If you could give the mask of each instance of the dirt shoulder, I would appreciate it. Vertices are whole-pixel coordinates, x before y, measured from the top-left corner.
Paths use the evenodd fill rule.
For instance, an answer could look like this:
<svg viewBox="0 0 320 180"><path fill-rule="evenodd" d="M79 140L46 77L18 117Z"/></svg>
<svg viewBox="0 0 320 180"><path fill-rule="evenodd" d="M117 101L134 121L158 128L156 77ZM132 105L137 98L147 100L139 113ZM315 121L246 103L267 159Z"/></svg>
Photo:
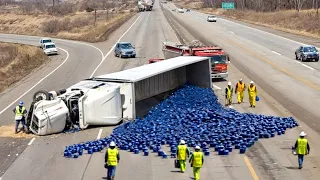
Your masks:
<svg viewBox="0 0 320 180"><path fill-rule="evenodd" d="M55 5L52 11L52 4L38 4L32 1L28 4L24 3L16 3L4 5L0 5L0 33L31 35L50 37L91 42L98 42L105 41L114 30L119 27L137 13L135 3L127 0L126 3L116 3L112 1L104 1L90 2L79 0L79 1L59 3Z"/></svg>
<svg viewBox="0 0 320 180"><path fill-rule="evenodd" d="M295 10L286 10L274 12L258 12L247 10L226 10L214 8L202 8L202 2L196 0L188 2L179 0L175 0L174 3L179 7L188 8L196 10L205 13L210 14L214 14L237 20L243 21L249 23L266 27L294 34L306 36L316 38L320 38L320 14L318 18L315 10L301 10L299 13Z"/></svg>
<svg viewBox="0 0 320 180"><path fill-rule="evenodd" d="M17 82L30 73L36 68L40 67L41 65L49 60L49 56L48 58L39 47L19 44L9 43L0 43L0 53L1 51L0 58L0 93L2 92L12 85Z"/></svg>

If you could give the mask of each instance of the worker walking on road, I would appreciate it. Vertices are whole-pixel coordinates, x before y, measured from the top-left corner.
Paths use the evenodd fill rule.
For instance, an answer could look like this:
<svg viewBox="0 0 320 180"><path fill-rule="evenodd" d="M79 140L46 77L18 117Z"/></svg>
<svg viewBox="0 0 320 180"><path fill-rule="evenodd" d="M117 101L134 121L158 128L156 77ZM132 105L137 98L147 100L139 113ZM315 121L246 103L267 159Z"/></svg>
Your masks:
<svg viewBox="0 0 320 180"><path fill-rule="evenodd" d="M105 164L106 162L105 168L106 166L108 171L107 174L107 179L110 180L114 180L115 177L116 167L120 160L120 156L118 150L115 148L116 144L112 141L109 146L109 147L106 152L105 157Z"/></svg>
<svg viewBox="0 0 320 180"><path fill-rule="evenodd" d="M232 103L232 94L233 90L231 82L228 82L228 84L225 90L226 105L225 106L231 105Z"/></svg>
<svg viewBox="0 0 320 180"><path fill-rule="evenodd" d="M305 138L306 134L306 133L302 131L300 134L300 136L296 142L294 148L295 146L296 153L297 151L298 159L299 169L302 169L302 167L304 159L304 155L308 155L310 152L310 147L307 139Z"/></svg>
<svg viewBox="0 0 320 180"><path fill-rule="evenodd" d="M193 171L195 180L200 180L200 169L202 166L204 162L204 158L203 154L200 150L200 147L198 146L195 147L195 151L192 155L189 161L191 164L193 168Z"/></svg>
<svg viewBox="0 0 320 180"><path fill-rule="evenodd" d="M25 132L25 116L27 112L26 108L22 105L24 104L23 101L20 101L18 106L16 106L16 107L13 111L15 114L15 123L16 121L15 130L15 134L19 133L18 132L18 127L21 121L22 125L22 131Z"/></svg>
<svg viewBox="0 0 320 180"><path fill-rule="evenodd" d="M250 84L249 88L248 86L248 91L249 97L250 107L255 107L256 105L256 97L258 94L256 86L255 86L253 81L251 81Z"/></svg>
<svg viewBox="0 0 320 180"><path fill-rule="evenodd" d="M184 140L181 140L180 145L178 145L177 152L177 157L179 161L180 165L180 169L182 173L184 173L186 169L186 159L189 158L189 154L190 154L189 150Z"/></svg>
<svg viewBox="0 0 320 180"><path fill-rule="evenodd" d="M239 104L243 102L245 87L246 89L245 83L242 82L242 79L240 79L236 86L235 90L235 94L237 94L238 104Z"/></svg>

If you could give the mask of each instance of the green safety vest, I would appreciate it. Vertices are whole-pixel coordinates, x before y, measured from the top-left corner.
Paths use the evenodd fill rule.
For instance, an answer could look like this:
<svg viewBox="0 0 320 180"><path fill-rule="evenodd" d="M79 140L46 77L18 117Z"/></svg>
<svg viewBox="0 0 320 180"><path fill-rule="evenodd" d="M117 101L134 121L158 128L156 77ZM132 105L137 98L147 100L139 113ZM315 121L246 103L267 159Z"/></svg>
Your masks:
<svg viewBox="0 0 320 180"><path fill-rule="evenodd" d="M194 152L193 155L193 167L202 167L202 161L203 153L201 152Z"/></svg>
<svg viewBox="0 0 320 180"><path fill-rule="evenodd" d="M20 110L19 106L16 106L16 109L15 120L21 120L23 116L24 110L25 112L25 107L22 107L21 113Z"/></svg>
<svg viewBox="0 0 320 180"><path fill-rule="evenodd" d="M297 154L304 155L306 154L307 150L307 143L308 143L307 139L301 138L298 139Z"/></svg>
<svg viewBox="0 0 320 180"><path fill-rule="evenodd" d="M108 152L108 158L107 162L109 166L116 166L117 164L117 160L118 150L116 149L110 149L109 147Z"/></svg>
<svg viewBox="0 0 320 180"><path fill-rule="evenodd" d="M178 151L179 155L178 153L178 159L181 160L186 160L186 158L187 152L186 154L187 150L187 146L185 145L179 145L178 147Z"/></svg>

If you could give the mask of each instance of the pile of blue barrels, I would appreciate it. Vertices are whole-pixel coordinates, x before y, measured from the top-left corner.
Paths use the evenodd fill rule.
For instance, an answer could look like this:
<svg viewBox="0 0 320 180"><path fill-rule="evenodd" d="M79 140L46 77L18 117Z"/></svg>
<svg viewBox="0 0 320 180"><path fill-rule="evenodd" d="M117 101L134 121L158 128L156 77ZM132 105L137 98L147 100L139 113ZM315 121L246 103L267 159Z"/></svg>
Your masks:
<svg viewBox="0 0 320 180"><path fill-rule="evenodd" d="M67 157L78 157L85 149L90 154L100 151L107 146L109 142L114 141L120 149L132 152L139 155L141 150L145 156L148 156L150 150L162 157L167 159L167 154L163 148L166 144L170 146L170 156L175 157L176 149L181 139L185 140L189 147L194 147L199 145L206 156L209 156L213 150L220 155L227 155L235 149L239 150L240 153L245 153L247 148L253 146L256 141L260 138L270 138L275 136L285 134L286 129L298 126L298 123L291 117L279 117L248 113L241 113L233 109L223 107L218 101L218 99L213 90L209 88L202 88L191 85L185 85L176 91L166 99L155 107L154 106L143 119L137 119L132 122L128 122L116 127L110 137L98 140L70 146L66 147L64 154Z"/></svg>

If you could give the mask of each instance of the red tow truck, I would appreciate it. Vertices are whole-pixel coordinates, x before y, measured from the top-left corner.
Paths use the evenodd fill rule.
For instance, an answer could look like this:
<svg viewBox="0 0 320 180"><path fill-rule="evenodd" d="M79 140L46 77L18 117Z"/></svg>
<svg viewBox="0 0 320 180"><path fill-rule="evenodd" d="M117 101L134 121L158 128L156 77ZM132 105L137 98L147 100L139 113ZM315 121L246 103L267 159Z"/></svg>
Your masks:
<svg viewBox="0 0 320 180"><path fill-rule="evenodd" d="M157 58L153 58L149 60L149 64L153 63L167 59L173 58L179 56L197 56L210 57L211 59L211 74L212 78L217 78L219 79L228 77L228 73L227 68L228 64L230 61L228 56L225 51L224 52L222 48L215 46L209 46L191 45L193 46L183 45L171 42L164 42L163 45L163 51L165 59Z"/></svg>

